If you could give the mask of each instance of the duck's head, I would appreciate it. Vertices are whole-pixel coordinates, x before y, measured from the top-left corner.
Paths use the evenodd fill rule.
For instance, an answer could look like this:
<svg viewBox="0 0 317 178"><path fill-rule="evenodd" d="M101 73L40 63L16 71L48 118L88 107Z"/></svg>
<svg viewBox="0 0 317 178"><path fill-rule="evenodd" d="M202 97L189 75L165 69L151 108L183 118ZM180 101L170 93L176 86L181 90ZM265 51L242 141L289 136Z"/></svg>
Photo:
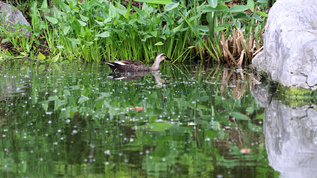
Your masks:
<svg viewBox="0 0 317 178"><path fill-rule="evenodd" d="M159 65L161 61L166 60L172 60L170 59L166 56L167 55L163 53L159 53L156 57L154 64L153 64L151 68L150 66L150 70L156 71L154 70L159 70Z"/></svg>
<svg viewBox="0 0 317 178"><path fill-rule="evenodd" d="M159 53L156 57L155 61L158 62L160 62L164 60L168 60L171 61L171 59L166 56L167 55L163 53Z"/></svg>

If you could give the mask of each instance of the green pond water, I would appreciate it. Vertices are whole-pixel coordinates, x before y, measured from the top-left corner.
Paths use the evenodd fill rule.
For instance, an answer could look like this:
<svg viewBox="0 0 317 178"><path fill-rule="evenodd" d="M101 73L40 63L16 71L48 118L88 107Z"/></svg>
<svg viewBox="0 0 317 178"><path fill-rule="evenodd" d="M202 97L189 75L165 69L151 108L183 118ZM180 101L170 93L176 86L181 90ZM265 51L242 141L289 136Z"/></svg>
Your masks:
<svg viewBox="0 0 317 178"><path fill-rule="evenodd" d="M136 73L124 75L112 75L109 67L103 64L82 64L78 63L68 64L46 64L26 62L4 62L0 66L0 177L278 177L279 173L273 170L269 165L264 136L262 130L264 108L261 108L252 95L251 90L258 81L256 77L247 70L217 67L201 70L194 66L187 66L164 63L161 67L160 73Z"/></svg>

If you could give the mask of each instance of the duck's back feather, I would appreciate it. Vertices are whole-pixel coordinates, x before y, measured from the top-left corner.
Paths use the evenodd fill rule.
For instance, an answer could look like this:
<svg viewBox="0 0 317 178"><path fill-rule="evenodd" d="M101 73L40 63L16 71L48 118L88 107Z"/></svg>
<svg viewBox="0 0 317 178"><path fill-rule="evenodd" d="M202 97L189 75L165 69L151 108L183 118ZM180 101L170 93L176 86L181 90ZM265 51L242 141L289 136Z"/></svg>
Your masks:
<svg viewBox="0 0 317 178"><path fill-rule="evenodd" d="M148 71L151 69L148 66L142 63L137 61L127 60L124 60L120 61L106 62L113 71L124 72L142 71Z"/></svg>

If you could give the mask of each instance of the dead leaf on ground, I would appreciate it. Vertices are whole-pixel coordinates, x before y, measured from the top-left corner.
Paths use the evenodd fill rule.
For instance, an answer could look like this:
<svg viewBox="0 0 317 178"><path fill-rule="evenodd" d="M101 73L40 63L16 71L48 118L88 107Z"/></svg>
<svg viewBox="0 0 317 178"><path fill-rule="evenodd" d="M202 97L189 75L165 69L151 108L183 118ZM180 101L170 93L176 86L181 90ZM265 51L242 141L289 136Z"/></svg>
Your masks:
<svg viewBox="0 0 317 178"><path fill-rule="evenodd" d="M133 108L130 108L135 110L137 111L141 111L144 110L144 107L137 107Z"/></svg>
<svg viewBox="0 0 317 178"><path fill-rule="evenodd" d="M246 148L242 148L240 151L240 153L245 153L243 154L247 153L250 153L251 151L251 149Z"/></svg>

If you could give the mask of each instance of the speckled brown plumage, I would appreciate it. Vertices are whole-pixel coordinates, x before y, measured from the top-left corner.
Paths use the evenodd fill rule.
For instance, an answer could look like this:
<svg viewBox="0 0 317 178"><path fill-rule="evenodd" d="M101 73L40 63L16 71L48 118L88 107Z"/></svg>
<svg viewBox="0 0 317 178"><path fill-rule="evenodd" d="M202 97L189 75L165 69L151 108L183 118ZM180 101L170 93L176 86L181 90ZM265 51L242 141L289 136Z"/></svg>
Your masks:
<svg viewBox="0 0 317 178"><path fill-rule="evenodd" d="M107 62L107 63L111 69L115 72L117 71L120 72L124 72L141 71L148 71L151 69L148 66L140 62L136 61L128 60L123 60L125 61L121 61ZM127 65L121 65L115 62L118 62L126 64Z"/></svg>
<svg viewBox="0 0 317 178"><path fill-rule="evenodd" d="M116 61L110 62L106 62L108 65L113 71L114 72L127 72L146 71L155 71L159 69L159 65L161 61L166 60L171 60L163 53L161 53L157 55L154 63L151 68L141 62L129 60Z"/></svg>

